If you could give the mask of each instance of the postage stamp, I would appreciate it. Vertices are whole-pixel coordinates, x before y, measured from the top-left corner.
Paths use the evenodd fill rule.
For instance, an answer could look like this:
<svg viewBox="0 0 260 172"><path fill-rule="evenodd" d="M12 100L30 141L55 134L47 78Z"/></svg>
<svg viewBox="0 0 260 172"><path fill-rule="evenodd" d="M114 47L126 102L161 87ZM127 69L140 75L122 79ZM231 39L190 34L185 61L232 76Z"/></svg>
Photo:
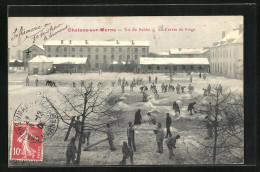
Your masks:
<svg viewBox="0 0 260 172"><path fill-rule="evenodd" d="M43 137L44 127L41 125L37 125L37 123L29 123L14 121L12 127L11 139L10 160L14 160L35 161L42 161L43 159Z"/></svg>

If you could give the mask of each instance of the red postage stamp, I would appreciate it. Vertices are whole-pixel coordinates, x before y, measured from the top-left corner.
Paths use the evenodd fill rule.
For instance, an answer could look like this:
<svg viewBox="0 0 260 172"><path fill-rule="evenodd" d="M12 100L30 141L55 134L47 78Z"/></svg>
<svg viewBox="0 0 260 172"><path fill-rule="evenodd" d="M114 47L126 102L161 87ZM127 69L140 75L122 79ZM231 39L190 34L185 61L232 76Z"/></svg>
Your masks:
<svg viewBox="0 0 260 172"><path fill-rule="evenodd" d="M44 128L43 125L34 123L17 122L13 122L11 134L11 141L10 158L11 160L15 160L36 161L42 161L43 157L43 132Z"/></svg>

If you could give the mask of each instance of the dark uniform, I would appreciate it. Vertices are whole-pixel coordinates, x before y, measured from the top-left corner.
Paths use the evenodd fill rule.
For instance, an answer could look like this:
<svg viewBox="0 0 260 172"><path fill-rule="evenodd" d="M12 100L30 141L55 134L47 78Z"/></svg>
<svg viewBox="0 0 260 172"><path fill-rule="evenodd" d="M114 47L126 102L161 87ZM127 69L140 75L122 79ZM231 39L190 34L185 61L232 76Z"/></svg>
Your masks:
<svg viewBox="0 0 260 172"><path fill-rule="evenodd" d="M188 109L187 109L190 113L190 115L193 115L192 112L193 109L196 114L196 112L194 108L194 104L195 106L196 102L193 103L191 103L188 105Z"/></svg>
<svg viewBox="0 0 260 172"><path fill-rule="evenodd" d="M123 158L121 162L120 161L120 165L126 165L126 158L127 160L130 156L131 165L133 165L133 151L131 147L127 146L127 143L125 142L123 142L122 152L123 154Z"/></svg>
<svg viewBox="0 0 260 172"><path fill-rule="evenodd" d="M167 114L166 121L166 127L167 129L166 134L166 138L168 138L168 134L171 138L172 135L170 129L170 128L172 121L170 116L168 115L170 114Z"/></svg>
<svg viewBox="0 0 260 172"><path fill-rule="evenodd" d="M73 164L75 164L75 160L77 151L77 149L75 145L75 140L77 139L73 138L72 138L70 142L67 146L66 156L67 160L66 158L66 164L69 165L70 163L71 160Z"/></svg>
<svg viewBox="0 0 260 172"><path fill-rule="evenodd" d="M142 118L141 114L141 110L139 108L138 110L135 114L134 126L135 125L140 125L141 123Z"/></svg>
<svg viewBox="0 0 260 172"><path fill-rule="evenodd" d="M129 122L130 127L129 125L127 129L128 144L128 145L133 148L134 151L136 151L135 140L135 132L133 128L132 123L130 124Z"/></svg>
<svg viewBox="0 0 260 172"><path fill-rule="evenodd" d="M176 142L179 137L177 136L175 137L169 137L166 141L167 146L169 151L169 159L172 159L174 155L173 153L173 149L177 148L176 147Z"/></svg>

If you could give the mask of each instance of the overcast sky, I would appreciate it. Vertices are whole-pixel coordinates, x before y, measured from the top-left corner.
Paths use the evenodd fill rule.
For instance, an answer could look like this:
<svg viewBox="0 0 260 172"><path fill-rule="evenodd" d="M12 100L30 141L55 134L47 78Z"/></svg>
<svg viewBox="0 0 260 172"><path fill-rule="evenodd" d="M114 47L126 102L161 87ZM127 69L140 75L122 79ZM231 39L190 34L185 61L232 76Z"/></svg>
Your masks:
<svg viewBox="0 0 260 172"><path fill-rule="evenodd" d="M8 45L10 49L11 57L15 56L17 49L24 50L33 44L33 40L31 38L26 40L18 46L12 47L17 44L17 38L11 39L15 35L13 33L17 27L18 31L22 27L27 30L37 26L42 26L43 29L45 23L51 23L44 29L63 23L62 27L55 29L57 30L69 24L69 28L94 29L99 29L103 27L109 29L121 29L121 32L83 32L79 33L75 32L70 32L66 29L50 38L48 36L48 40L91 40L95 41L100 40L129 40L150 41L150 52L165 52L172 48L202 48L208 46L212 46L213 42L221 39L222 30L227 33L238 27L239 24L243 24L243 16L171 16L167 17L163 16L161 17L65 17L45 17L29 18L21 17L9 18L8 23ZM150 31L136 31L125 32L124 28L132 29L135 28L139 30L139 28L150 28ZM41 45L45 43L44 38L39 36L39 38L35 40L35 43ZM158 28L176 28L178 31L159 31ZM38 31L34 31L21 36L22 41L25 37L25 35L30 36ZM192 29L196 29L193 32L185 30L185 28ZM184 28L184 31L179 31L180 28Z"/></svg>

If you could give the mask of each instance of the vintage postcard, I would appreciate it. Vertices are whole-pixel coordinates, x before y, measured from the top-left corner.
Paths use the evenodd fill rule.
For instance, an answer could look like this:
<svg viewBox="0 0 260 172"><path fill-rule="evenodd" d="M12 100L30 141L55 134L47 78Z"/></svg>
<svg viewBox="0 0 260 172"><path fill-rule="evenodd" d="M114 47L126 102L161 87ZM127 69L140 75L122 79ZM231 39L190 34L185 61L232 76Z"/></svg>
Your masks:
<svg viewBox="0 0 260 172"><path fill-rule="evenodd" d="M9 166L31 166L35 167L58 166L92 166L155 165L184 165L191 164L195 165L212 164L244 164L244 95L243 76L244 66L243 62L244 30L243 16L176 16L138 17L8 17L8 82Z"/></svg>

